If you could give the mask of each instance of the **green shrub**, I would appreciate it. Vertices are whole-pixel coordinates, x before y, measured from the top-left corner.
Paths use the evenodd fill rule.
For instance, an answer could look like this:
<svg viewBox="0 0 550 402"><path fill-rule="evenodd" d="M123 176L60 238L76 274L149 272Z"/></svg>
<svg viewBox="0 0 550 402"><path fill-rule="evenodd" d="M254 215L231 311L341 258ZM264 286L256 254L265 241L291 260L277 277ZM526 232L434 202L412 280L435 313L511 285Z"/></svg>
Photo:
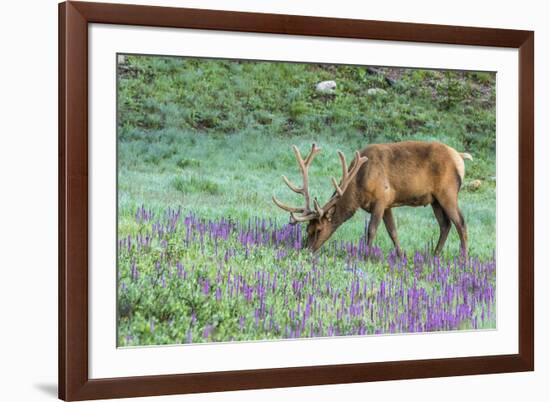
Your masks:
<svg viewBox="0 0 550 402"><path fill-rule="evenodd" d="M176 164L179 168L184 169L191 167L198 167L201 165L201 161L194 159L189 159L185 158L183 159L179 159L176 163Z"/></svg>
<svg viewBox="0 0 550 402"><path fill-rule="evenodd" d="M199 193L203 193L211 195L218 195L221 193L221 189L220 185L215 182L205 178L193 176L188 177L176 176L172 181L172 187L179 192L186 194Z"/></svg>

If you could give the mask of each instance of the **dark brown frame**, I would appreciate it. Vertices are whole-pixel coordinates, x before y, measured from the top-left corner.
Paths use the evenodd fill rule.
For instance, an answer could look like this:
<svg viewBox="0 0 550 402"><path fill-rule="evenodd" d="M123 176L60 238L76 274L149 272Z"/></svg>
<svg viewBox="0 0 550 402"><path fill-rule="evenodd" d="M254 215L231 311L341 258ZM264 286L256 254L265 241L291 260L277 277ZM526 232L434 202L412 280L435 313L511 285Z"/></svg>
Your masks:
<svg viewBox="0 0 550 402"><path fill-rule="evenodd" d="M99 3L66 2L59 5L59 398L66 400L75 400L284 387L493 373L534 371L534 32L526 31L327 18ZM88 373L88 28L88 23L101 23L318 36L519 48L519 262L519 354L391 362L299 367L221 372L98 379L89 379Z"/></svg>

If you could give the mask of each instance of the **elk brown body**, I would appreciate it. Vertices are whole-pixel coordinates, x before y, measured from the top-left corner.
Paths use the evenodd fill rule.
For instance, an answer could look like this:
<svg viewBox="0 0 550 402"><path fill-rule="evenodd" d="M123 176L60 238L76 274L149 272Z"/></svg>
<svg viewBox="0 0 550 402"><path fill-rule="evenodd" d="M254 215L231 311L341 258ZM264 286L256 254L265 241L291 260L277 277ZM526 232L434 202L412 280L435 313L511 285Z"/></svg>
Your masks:
<svg viewBox="0 0 550 402"><path fill-rule="evenodd" d="M458 205L458 196L465 174L464 159L473 159L469 153L461 153L446 145L438 142L407 141L403 142L383 144L372 144L357 152L354 160L348 169L343 154L339 152L342 169L342 178L339 184L332 178L335 191L330 200L322 208L315 199L313 208L311 207L308 186L308 168L319 149L314 143L308 157L303 160L298 149L293 147L304 179L302 188L293 185L285 176L285 181L292 190L303 195L306 200L306 205L300 208L287 206L273 196L273 200L277 205L291 214L291 223L309 222L307 229L308 238L307 245L312 251L317 251L330 237L338 227L353 216L358 209L362 209L371 214L367 234L367 245L371 247L379 224L382 220L398 253L402 253L391 208L403 206L422 206L431 205L440 229L440 235L434 253L440 254L453 223L459 234L462 255L467 256L467 243L468 239L466 224Z"/></svg>

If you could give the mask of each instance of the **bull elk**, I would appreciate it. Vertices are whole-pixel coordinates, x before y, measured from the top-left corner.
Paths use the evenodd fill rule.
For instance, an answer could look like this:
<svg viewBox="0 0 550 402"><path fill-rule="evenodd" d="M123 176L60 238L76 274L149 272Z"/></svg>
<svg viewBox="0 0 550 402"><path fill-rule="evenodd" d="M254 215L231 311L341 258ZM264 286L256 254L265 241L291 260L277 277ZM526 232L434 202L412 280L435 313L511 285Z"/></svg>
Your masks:
<svg viewBox="0 0 550 402"><path fill-rule="evenodd" d="M426 206L430 203L440 228L439 238L433 254L440 253L446 241L452 222L458 231L462 255L467 256L467 230L463 216L458 206L458 194L464 178L465 169L464 159L473 160L469 153L460 153L443 143L407 141L395 143L370 145L360 151L356 151L354 159L348 168L344 154L338 150L338 155L342 168L342 177L339 183L332 177L332 183L335 189L331 198L322 207L315 198L311 200L308 185L308 170L314 158L320 151L316 144L312 145L309 155L304 160L297 147L293 148L303 179L302 187L298 187L283 176L284 183L294 192L303 195L305 202L304 207L292 207L283 203L273 196L273 201L277 206L290 213L290 223L295 224L308 221L307 232L307 247L315 253L343 223L352 217L359 208L371 213L367 235L367 245L371 248L380 220L384 221L385 226L397 252L402 255L401 249L391 208L402 206Z"/></svg>

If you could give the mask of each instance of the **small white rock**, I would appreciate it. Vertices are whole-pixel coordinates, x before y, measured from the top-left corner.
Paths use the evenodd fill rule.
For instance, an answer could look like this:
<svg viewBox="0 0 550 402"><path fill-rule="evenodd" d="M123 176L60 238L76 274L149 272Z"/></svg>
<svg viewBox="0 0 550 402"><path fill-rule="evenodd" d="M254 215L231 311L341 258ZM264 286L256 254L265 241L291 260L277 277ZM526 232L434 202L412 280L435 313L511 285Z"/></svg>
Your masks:
<svg viewBox="0 0 550 402"><path fill-rule="evenodd" d="M481 186L482 184L481 180L477 179L472 181L467 185L467 186L470 191L474 191L478 190Z"/></svg>
<svg viewBox="0 0 550 402"><path fill-rule="evenodd" d="M329 80L327 81L323 81L316 84L316 91L322 93L334 93L336 88L336 82L333 80Z"/></svg>

